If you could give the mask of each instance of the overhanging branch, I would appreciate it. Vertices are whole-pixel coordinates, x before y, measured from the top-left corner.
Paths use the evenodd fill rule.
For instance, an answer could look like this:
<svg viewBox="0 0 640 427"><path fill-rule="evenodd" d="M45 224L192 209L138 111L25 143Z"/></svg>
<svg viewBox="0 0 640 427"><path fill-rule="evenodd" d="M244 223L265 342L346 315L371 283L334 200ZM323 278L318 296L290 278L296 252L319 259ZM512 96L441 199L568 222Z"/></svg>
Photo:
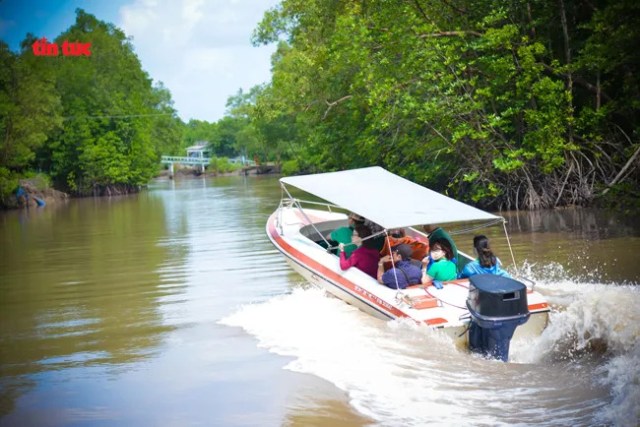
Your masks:
<svg viewBox="0 0 640 427"><path fill-rule="evenodd" d="M325 112L323 116L323 120L326 118L332 108L338 104L342 102L352 98L354 96L350 95L346 95L332 102L326 101L324 102L326 103L328 107Z"/></svg>

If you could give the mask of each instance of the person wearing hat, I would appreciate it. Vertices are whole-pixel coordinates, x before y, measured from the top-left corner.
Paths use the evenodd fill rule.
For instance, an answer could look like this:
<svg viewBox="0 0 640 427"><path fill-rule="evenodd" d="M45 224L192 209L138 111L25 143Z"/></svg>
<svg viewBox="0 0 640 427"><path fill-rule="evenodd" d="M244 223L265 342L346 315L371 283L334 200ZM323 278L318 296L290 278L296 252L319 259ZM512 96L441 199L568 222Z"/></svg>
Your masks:
<svg viewBox="0 0 640 427"><path fill-rule="evenodd" d="M451 248L452 252L452 257L449 259L457 265L458 259L458 252L457 247L454 242L450 235L442 228L438 226L429 224L423 226L423 230L426 232L429 240L429 244L432 246L436 240L446 240ZM431 259L428 263L427 268L430 268L434 261Z"/></svg>
<svg viewBox="0 0 640 427"><path fill-rule="evenodd" d="M442 289L442 281L456 280L457 276L457 268L455 263L451 260L453 257L453 251L449 243L446 239L435 239L431 247L431 251L429 257L425 257L422 262L424 270L422 277L422 284L426 285L433 284L437 289ZM431 259L432 263L428 264Z"/></svg>
<svg viewBox="0 0 640 427"><path fill-rule="evenodd" d="M345 256L349 258L352 252L357 249L357 245L352 243L352 235L356 225L364 224L365 219L359 215L351 212L348 217L348 225L345 227L341 227L334 230L327 236L327 240L333 241L336 244L343 244ZM339 256L341 251L339 246L337 255Z"/></svg>
<svg viewBox="0 0 640 427"><path fill-rule="evenodd" d="M418 284L421 282L422 272L420 268L411 262L412 252L411 246L407 244L400 244L391 248L391 255L384 256L379 261L378 265L377 278L380 283L392 289L403 289L411 285ZM384 263L393 260L393 267L384 272Z"/></svg>

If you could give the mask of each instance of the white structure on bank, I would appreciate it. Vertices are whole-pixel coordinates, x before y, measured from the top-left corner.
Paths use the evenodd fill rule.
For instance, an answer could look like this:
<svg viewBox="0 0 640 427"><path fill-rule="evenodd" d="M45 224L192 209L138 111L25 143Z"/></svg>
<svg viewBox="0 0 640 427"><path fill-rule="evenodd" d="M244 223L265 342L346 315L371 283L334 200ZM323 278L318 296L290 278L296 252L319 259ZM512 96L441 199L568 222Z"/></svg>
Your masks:
<svg viewBox="0 0 640 427"><path fill-rule="evenodd" d="M197 141L196 144L187 148L187 157L175 156L162 156L161 161L164 164L169 164L169 169L170 177L173 177L174 173L174 163L189 165L199 166L202 173L205 173L205 167L209 164L210 160L208 146L208 141Z"/></svg>
<svg viewBox="0 0 640 427"><path fill-rule="evenodd" d="M187 148L187 157L191 158L202 159L210 159L210 152L207 148L209 143L208 141L197 141L194 145Z"/></svg>
<svg viewBox="0 0 640 427"><path fill-rule="evenodd" d="M161 163L169 165L170 178L174 176L174 163L186 165L199 166L200 171L204 173L207 165L209 165L211 158L211 151L208 149L209 143L208 141L197 141L194 145L187 148L187 156L162 156ZM226 159L231 163L241 164L246 167L255 167L255 162L249 160L243 155L234 158Z"/></svg>

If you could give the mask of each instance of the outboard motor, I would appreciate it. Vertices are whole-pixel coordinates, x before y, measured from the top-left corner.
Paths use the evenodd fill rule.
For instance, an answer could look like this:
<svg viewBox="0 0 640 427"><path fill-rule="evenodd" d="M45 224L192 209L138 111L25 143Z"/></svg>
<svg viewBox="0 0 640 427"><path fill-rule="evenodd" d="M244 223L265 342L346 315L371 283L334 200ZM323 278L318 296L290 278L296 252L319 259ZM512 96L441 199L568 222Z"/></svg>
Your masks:
<svg viewBox="0 0 640 427"><path fill-rule="evenodd" d="M469 277L470 284L467 302L467 307L471 315L471 325L469 331L469 350L504 361L508 360L510 342L517 326L526 323L529 317L526 285L513 279L491 274L480 274Z"/></svg>

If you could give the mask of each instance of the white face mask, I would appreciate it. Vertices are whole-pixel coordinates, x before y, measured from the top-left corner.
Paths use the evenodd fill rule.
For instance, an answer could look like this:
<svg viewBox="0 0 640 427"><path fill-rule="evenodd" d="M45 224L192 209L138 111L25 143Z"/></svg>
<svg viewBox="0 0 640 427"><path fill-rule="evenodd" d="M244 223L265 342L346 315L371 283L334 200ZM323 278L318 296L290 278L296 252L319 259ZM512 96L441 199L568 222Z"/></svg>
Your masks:
<svg viewBox="0 0 640 427"><path fill-rule="evenodd" d="M444 251L440 250L434 250L430 252L430 255L433 260L438 260L442 258L445 254L444 255Z"/></svg>

